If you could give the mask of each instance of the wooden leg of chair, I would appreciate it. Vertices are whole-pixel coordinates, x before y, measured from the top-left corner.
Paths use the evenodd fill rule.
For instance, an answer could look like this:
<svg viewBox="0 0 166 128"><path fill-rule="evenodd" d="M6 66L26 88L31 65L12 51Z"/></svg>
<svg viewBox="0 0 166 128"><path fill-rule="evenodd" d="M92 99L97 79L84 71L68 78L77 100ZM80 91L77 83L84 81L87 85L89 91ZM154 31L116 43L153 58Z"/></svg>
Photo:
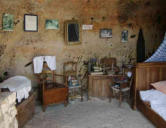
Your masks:
<svg viewBox="0 0 166 128"><path fill-rule="evenodd" d="M89 91L87 89L87 100L90 100L89 95Z"/></svg>
<svg viewBox="0 0 166 128"><path fill-rule="evenodd" d="M71 91L71 100L73 100L74 94L74 88L72 88Z"/></svg>
<svg viewBox="0 0 166 128"><path fill-rule="evenodd" d="M112 89L111 94L112 92L112 98L116 98L116 94Z"/></svg>
<svg viewBox="0 0 166 128"><path fill-rule="evenodd" d="M64 105L66 108L69 102L69 96L67 96L65 102L64 100Z"/></svg>
<svg viewBox="0 0 166 128"><path fill-rule="evenodd" d="M43 112L45 112L46 108L46 106L44 104L42 107Z"/></svg>
<svg viewBox="0 0 166 128"><path fill-rule="evenodd" d="M122 100L122 93L120 91L119 98L119 106L121 106Z"/></svg>
<svg viewBox="0 0 166 128"><path fill-rule="evenodd" d="M112 88L110 94L109 98L109 102L111 102L113 97L113 91Z"/></svg>
<svg viewBox="0 0 166 128"><path fill-rule="evenodd" d="M67 97L67 102L69 105L69 94Z"/></svg>
<svg viewBox="0 0 166 128"><path fill-rule="evenodd" d="M109 102L111 102L112 98L112 94L113 96L112 91L109 97Z"/></svg>
<svg viewBox="0 0 166 128"><path fill-rule="evenodd" d="M131 104L130 99L130 93L128 96L128 100L129 106Z"/></svg>
<svg viewBox="0 0 166 128"><path fill-rule="evenodd" d="M68 101L66 99L64 102L64 106L67 107L68 103Z"/></svg>
<svg viewBox="0 0 166 128"><path fill-rule="evenodd" d="M81 87L81 102L83 102L83 89Z"/></svg>
<svg viewBox="0 0 166 128"><path fill-rule="evenodd" d="M110 103L112 101L112 97L110 95L109 100Z"/></svg>

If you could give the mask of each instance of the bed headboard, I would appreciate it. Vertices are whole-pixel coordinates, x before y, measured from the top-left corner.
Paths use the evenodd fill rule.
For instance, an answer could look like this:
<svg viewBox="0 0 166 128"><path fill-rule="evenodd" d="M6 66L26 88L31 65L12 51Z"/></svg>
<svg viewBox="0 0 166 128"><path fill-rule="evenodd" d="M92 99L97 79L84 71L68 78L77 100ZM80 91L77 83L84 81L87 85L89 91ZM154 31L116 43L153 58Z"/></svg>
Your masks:
<svg viewBox="0 0 166 128"><path fill-rule="evenodd" d="M133 108L136 108L136 102L137 96L136 98L137 94L136 96L138 90L146 90L150 88L150 83L157 82L157 81L166 80L166 62L154 62L150 63L139 63L136 65L135 74L135 79L134 92L134 96L133 100L134 98Z"/></svg>

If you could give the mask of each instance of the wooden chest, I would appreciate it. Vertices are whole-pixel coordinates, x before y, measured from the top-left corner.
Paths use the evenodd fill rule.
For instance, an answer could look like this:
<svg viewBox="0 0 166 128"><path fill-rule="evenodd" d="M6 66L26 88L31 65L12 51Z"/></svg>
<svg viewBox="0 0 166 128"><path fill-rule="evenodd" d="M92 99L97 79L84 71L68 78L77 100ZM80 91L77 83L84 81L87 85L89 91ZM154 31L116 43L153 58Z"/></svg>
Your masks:
<svg viewBox="0 0 166 128"><path fill-rule="evenodd" d="M112 94L111 91L110 86L113 80L113 78L118 77L123 77L123 75L110 75L112 76L106 75L89 75L88 80L88 96L95 97L102 99L106 99L110 98Z"/></svg>
<svg viewBox="0 0 166 128"><path fill-rule="evenodd" d="M102 99L106 99L106 98L110 97L111 93L110 88L110 84L112 81L111 77L112 79L112 77L105 75L89 75L89 77L88 82L89 80L88 89L88 95L93 97L97 97Z"/></svg>

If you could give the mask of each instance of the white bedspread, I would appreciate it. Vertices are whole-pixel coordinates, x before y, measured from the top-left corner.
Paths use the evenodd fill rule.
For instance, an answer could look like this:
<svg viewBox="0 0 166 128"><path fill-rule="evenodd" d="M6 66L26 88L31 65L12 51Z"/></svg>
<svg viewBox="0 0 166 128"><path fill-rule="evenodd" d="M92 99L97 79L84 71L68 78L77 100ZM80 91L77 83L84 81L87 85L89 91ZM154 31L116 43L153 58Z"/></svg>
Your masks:
<svg viewBox="0 0 166 128"><path fill-rule="evenodd" d="M1 83L0 84L0 88L7 88L12 92L16 92L18 102L22 102L21 101L24 97L26 100L29 96L29 92L31 91L31 80L30 80L27 78L23 76L15 76L13 77L12 77L8 79Z"/></svg>
<svg viewBox="0 0 166 128"><path fill-rule="evenodd" d="M165 120L166 120L166 104L159 104L161 105L157 104L155 104L150 107L157 113Z"/></svg>
<svg viewBox="0 0 166 128"><path fill-rule="evenodd" d="M141 91L140 90L140 95L142 100L145 101L146 101L150 102L151 108L157 113L165 120L166 120L166 95L163 93L157 90L151 89L153 90Z"/></svg>

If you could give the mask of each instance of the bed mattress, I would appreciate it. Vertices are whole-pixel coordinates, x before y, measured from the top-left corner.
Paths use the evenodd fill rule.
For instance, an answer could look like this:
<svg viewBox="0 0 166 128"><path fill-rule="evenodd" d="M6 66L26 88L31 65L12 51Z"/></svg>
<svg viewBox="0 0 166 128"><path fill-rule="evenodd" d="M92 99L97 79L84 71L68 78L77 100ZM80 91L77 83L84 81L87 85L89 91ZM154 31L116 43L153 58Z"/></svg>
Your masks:
<svg viewBox="0 0 166 128"><path fill-rule="evenodd" d="M163 93L157 90L151 89L152 90L140 91L140 96L143 101L148 102L149 102L152 109L157 113L165 120L166 120L166 94Z"/></svg>

